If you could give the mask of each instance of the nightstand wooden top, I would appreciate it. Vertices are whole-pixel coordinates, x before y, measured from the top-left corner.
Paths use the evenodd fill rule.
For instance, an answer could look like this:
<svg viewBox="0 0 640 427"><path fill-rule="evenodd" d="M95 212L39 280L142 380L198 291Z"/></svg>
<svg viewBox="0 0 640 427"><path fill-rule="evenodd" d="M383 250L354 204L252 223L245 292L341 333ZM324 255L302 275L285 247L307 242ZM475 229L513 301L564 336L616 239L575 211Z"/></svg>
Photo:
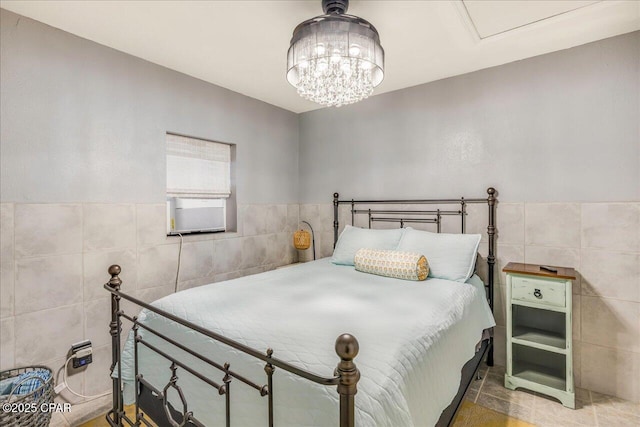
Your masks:
<svg viewBox="0 0 640 427"><path fill-rule="evenodd" d="M509 262L503 269L503 272L510 273L522 274L545 277L567 279L575 280L577 278L575 270L573 268L552 266L558 270L557 273L541 269L539 264L530 264Z"/></svg>

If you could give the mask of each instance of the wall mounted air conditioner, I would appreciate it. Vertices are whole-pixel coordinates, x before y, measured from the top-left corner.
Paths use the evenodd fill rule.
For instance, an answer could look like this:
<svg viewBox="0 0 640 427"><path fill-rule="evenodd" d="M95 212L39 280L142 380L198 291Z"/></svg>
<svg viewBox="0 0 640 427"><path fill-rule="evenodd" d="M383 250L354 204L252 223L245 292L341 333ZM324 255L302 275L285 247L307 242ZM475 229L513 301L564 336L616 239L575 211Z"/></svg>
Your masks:
<svg viewBox="0 0 640 427"><path fill-rule="evenodd" d="M167 200L167 235L184 234L206 232L218 232L226 230L226 199L200 199L178 198L173 197Z"/></svg>

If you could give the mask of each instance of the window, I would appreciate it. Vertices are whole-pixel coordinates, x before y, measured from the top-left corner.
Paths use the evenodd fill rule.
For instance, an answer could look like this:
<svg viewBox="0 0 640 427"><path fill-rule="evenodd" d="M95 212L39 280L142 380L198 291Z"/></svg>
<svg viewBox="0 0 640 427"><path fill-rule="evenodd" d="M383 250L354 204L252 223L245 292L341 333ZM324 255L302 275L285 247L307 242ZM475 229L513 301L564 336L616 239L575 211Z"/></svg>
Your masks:
<svg viewBox="0 0 640 427"><path fill-rule="evenodd" d="M185 198L228 198L231 193L231 145L171 134L167 134L167 196Z"/></svg>
<svg viewBox="0 0 640 427"><path fill-rule="evenodd" d="M234 231L236 227L236 210L233 166L235 155L235 146L228 144L177 135L167 133L166 138L166 158L167 234L184 234L200 232Z"/></svg>

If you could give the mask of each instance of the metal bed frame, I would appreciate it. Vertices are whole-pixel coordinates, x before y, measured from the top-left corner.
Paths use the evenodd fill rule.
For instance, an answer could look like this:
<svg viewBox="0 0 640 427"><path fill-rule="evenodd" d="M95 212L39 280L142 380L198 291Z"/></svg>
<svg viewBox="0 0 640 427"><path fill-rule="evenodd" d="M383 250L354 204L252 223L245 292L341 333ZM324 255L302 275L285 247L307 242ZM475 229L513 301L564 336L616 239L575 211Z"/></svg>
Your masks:
<svg viewBox="0 0 640 427"><path fill-rule="evenodd" d="M491 186L487 190L488 198L468 199L462 197L458 199L391 200L339 200L339 193L334 193L333 205L334 209L334 247L338 240L339 228L339 205L350 205L351 221L353 227L357 215L366 215L369 229L377 222L398 223L402 229L407 224L435 224L438 234L442 229L442 218L448 216L460 216L460 230L463 235L466 231L467 204L488 204L488 224L487 228L488 242L488 250L487 263L488 267L486 288L488 301L492 312L494 305L494 278L496 223L496 190ZM489 336L489 340L483 340L475 356L466 363L462 370L461 381L458 391L452 402L442 413L435 427L444 427L452 425L466 392L486 355L487 365L493 366L494 362L493 353L493 338ZM407 209L402 205L459 205L458 209ZM392 206L389 208L374 208L358 209L358 206L377 205ZM394 210L394 207L400 205L401 207Z"/></svg>
<svg viewBox="0 0 640 427"><path fill-rule="evenodd" d="M111 372L117 371L117 377L113 379L113 399L112 408L106 415L107 422L113 427L130 426L153 426L152 421L162 427L205 426L189 408L179 381L178 369L192 375L215 389L225 400L225 426L231 427L231 383L241 383L254 389L258 397L266 397L268 408L268 427L274 427L273 394L273 375L277 368L324 386L336 386L339 397L339 427L355 427L355 396L360 373L353 361L360 349L356 337L346 333L339 336L334 344L339 360L333 376L321 376L283 361L273 356L274 351L270 348L262 352L197 325L121 292L122 280L118 277L122 269L117 265L111 265L108 271L112 278L103 287L111 294L111 313L110 332L112 339L112 357ZM466 204L487 203L489 211L488 233L488 250L487 297L492 311L494 287L496 189L488 188L488 198L476 199L373 200L339 200L339 193L334 193L333 201L334 215L334 248L338 239L339 225L339 204L350 204L352 225L357 215L367 214L370 229L374 222L390 222L399 223L400 227L412 223L434 223L440 233L442 216L460 215L462 234L466 231ZM257 384L232 369L228 362L220 363L187 347L176 340L140 322L137 316L130 316L121 309L121 300L125 300L170 320L265 363L266 384ZM121 362L121 340L123 319L131 322L134 341L134 360L135 402L133 419L125 413L123 398ZM467 388L486 353L488 366L493 366L493 342L491 338L483 342L479 351L463 368L460 388L450 406L444 410L436 426L450 426L453 421ZM161 389L154 386L139 371L138 349L141 345L170 361L171 376L167 384ZM221 373L219 379L210 378L190 367L145 339L138 333L141 328L212 367ZM460 208L456 210L356 209L357 205L382 205L460 204ZM170 390L176 393L182 403L176 409L167 399Z"/></svg>

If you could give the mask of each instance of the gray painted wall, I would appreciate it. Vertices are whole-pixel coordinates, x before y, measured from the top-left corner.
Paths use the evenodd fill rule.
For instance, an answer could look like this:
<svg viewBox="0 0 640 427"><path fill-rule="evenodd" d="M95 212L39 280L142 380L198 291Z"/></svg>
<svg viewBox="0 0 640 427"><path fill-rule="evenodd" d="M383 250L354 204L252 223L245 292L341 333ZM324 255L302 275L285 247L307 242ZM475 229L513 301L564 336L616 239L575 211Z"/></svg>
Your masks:
<svg viewBox="0 0 640 427"><path fill-rule="evenodd" d="M489 185L499 188L501 201L609 201L640 200L640 31L513 63L373 97L363 102L347 107L319 110L302 114L300 121L300 198L302 203L328 202L336 190L346 197L482 196Z"/></svg>
<svg viewBox="0 0 640 427"><path fill-rule="evenodd" d="M297 203L298 119L296 114L164 68L9 12L2 9L0 31L2 97L0 101L1 131L0 193L2 202L125 202L148 203L163 202L165 198L165 131L237 144L237 191L239 203Z"/></svg>

